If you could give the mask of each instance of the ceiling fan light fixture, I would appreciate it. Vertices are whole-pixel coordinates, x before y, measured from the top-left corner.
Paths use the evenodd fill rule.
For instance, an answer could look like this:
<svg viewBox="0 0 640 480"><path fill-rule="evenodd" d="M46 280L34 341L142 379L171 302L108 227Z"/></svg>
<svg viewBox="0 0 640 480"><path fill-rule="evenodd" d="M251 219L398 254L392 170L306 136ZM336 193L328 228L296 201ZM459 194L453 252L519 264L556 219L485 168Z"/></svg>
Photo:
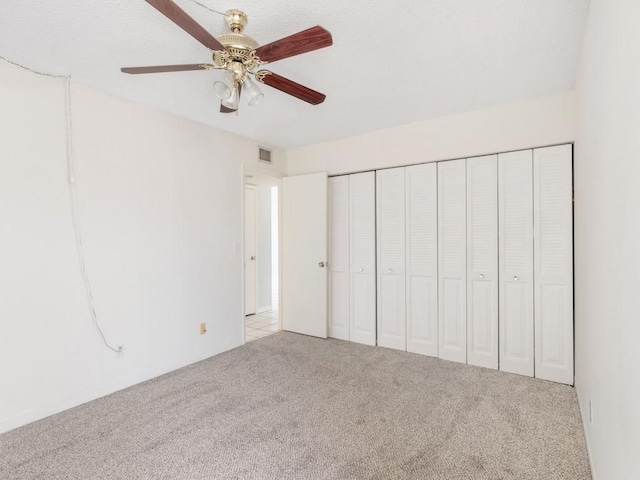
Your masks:
<svg viewBox="0 0 640 480"><path fill-rule="evenodd" d="M257 105L264 97L264 95L255 82L254 83L248 75L244 80L243 87L243 91L246 96L248 105L251 107Z"/></svg>
<svg viewBox="0 0 640 480"><path fill-rule="evenodd" d="M121 72L129 74L141 74L219 69L224 71L224 76L213 83L215 94L223 101L219 112L224 113L238 112L239 100L244 86L249 107L257 104L265 97L255 82L260 82L313 105L318 105L326 99L325 95L267 70L258 70L262 65L324 48L332 45L333 41L330 33L318 25L261 46L256 40L243 33L248 21L247 15L238 9L228 10L224 15L231 31L215 37L211 34L176 4L176 0L145 0L154 8L211 51L212 63L185 64L122 68ZM250 80L249 75L255 76Z"/></svg>
<svg viewBox="0 0 640 480"><path fill-rule="evenodd" d="M214 90L216 94L220 99L224 101L230 99L235 89L235 76L233 72L227 71L224 75L223 79L218 81L214 82Z"/></svg>

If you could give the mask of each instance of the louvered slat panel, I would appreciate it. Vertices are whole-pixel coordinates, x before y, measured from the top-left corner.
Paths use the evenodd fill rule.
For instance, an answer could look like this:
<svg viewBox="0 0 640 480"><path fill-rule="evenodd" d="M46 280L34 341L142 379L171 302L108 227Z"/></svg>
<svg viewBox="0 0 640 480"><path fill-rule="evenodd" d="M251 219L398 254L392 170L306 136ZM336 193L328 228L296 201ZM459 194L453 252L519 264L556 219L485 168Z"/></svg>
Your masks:
<svg viewBox="0 0 640 480"><path fill-rule="evenodd" d="M466 199L466 161L464 159L438 163L438 239L439 261L438 285L439 293L438 333L439 339L439 358L466 363Z"/></svg>
<svg viewBox="0 0 640 480"><path fill-rule="evenodd" d="M375 172L349 175L350 235L350 340L354 342L375 345L376 341L376 287L375 264L376 260L375 241Z"/></svg>
<svg viewBox="0 0 640 480"><path fill-rule="evenodd" d="M498 369L498 242L497 155L490 156L467 159L467 260L468 264L467 279L467 362L470 364Z"/></svg>
<svg viewBox="0 0 640 480"><path fill-rule="evenodd" d="M406 350L405 317L405 179L404 168L395 168L376 172L376 194L377 200L376 207L377 229L377 286L377 328L378 336L377 341L379 345L395 349Z"/></svg>
<svg viewBox="0 0 640 480"><path fill-rule="evenodd" d="M533 201L532 150L528 150L498 155L499 231L499 264L500 284L499 288L500 348L499 368L505 371L530 376L534 375L533 310Z"/></svg>
<svg viewBox="0 0 640 480"><path fill-rule="evenodd" d="M535 377L573 385L573 272L572 223L572 149L569 145L534 150L534 202L535 316Z"/></svg>
<svg viewBox="0 0 640 480"><path fill-rule="evenodd" d="M329 279L329 314L328 335L333 338L349 340L349 214L349 181L348 176L328 178L329 196L329 253L328 257Z"/></svg>
<svg viewBox="0 0 640 480"><path fill-rule="evenodd" d="M407 351L434 356L438 356L437 317L438 309L437 276L437 165L433 163L429 164L406 167L405 172L406 196L406 261L407 343Z"/></svg>
<svg viewBox="0 0 640 480"><path fill-rule="evenodd" d="M381 266L397 270L404 267L404 252L405 248L404 241L405 222L404 213L404 168L379 171L377 174L378 180L378 206L377 210L378 220L378 241Z"/></svg>

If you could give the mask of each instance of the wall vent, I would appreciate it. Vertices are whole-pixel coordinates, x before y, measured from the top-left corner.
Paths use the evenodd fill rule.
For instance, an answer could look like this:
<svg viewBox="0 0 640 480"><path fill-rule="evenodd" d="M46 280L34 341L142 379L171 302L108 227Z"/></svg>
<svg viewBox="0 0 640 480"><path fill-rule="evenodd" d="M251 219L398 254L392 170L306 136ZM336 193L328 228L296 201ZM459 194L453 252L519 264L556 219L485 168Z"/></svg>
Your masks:
<svg viewBox="0 0 640 480"><path fill-rule="evenodd" d="M259 147L259 160L266 163L272 163L272 151L261 147Z"/></svg>

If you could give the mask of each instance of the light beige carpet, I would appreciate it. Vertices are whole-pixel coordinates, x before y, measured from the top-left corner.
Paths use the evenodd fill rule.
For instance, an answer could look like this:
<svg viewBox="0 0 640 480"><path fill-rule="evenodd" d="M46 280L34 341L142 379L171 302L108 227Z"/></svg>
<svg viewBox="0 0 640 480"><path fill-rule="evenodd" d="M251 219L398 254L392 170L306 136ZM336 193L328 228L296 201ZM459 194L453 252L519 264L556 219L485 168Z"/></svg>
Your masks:
<svg viewBox="0 0 640 480"><path fill-rule="evenodd" d="M289 333L279 333L191 366L21 428L0 436L0 478L5 479L414 479L563 479L578 480L591 478L575 393L567 386L376 347L369 347L336 340L322 340Z"/></svg>

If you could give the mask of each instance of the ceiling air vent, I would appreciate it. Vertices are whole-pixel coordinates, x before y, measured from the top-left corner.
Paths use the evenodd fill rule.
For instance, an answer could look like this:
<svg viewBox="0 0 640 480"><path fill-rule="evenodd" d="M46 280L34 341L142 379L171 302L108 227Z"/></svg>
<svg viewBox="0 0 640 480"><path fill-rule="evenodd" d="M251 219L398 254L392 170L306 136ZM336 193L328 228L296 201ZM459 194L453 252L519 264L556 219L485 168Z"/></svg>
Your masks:
<svg viewBox="0 0 640 480"><path fill-rule="evenodd" d="M266 163L272 163L272 151L261 147L259 147L259 160Z"/></svg>

